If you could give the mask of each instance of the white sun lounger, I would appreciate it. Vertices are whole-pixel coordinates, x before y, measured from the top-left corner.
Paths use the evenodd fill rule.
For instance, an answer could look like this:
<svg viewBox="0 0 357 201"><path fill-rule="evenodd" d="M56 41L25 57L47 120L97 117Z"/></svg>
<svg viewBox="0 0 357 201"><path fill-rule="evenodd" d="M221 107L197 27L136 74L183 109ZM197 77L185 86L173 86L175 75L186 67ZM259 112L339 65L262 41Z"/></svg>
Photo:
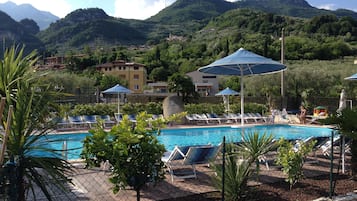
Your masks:
<svg viewBox="0 0 357 201"><path fill-rule="evenodd" d="M171 177L172 183L174 180L174 178L179 178L183 179L188 178L197 178L197 174L196 167L197 164L205 164L209 163L211 159L214 159L218 152L219 146L204 145L200 146L195 146L175 147L173 151L165 154L162 159L169 171ZM186 170L188 166L190 170ZM178 171L180 170L184 170L186 171Z"/></svg>

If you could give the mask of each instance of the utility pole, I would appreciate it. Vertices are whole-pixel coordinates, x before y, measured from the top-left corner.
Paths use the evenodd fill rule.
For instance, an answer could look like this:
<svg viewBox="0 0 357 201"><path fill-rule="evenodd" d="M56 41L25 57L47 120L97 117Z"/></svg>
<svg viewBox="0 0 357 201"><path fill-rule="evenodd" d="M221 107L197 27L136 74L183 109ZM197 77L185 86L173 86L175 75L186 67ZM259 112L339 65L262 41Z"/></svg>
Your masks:
<svg viewBox="0 0 357 201"><path fill-rule="evenodd" d="M282 71L281 74L281 106L282 108L280 109L286 108L285 99L284 81L284 71ZM284 57L285 53L284 48L285 50L284 33L284 28L282 28L281 35L281 63L284 64Z"/></svg>
<svg viewBox="0 0 357 201"><path fill-rule="evenodd" d="M3 54L5 52L5 48L6 46L5 41L6 43L5 39L5 35L3 38Z"/></svg>

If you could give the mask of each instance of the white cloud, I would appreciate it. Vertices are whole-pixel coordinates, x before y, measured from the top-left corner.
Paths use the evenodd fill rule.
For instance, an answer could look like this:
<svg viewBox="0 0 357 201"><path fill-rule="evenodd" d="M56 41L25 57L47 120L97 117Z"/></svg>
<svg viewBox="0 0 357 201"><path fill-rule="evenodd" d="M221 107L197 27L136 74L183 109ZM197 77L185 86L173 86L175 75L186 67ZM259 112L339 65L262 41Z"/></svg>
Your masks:
<svg viewBox="0 0 357 201"><path fill-rule="evenodd" d="M336 5L334 4L325 4L317 6L317 8L329 10L335 10Z"/></svg>
<svg viewBox="0 0 357 201"><path fill-rule="evenodd" d="M176 0L116 0L115 3L115 11L114 16L117 17L128 19L146 19L156 14L161 10L168 6Z"/></svg>
<svg viewBox="0 0 357 201"><path fill-rule="evenodd" d="M13 2L18 5L21 4L30 4L37 9L43 11L48 11L57 16L62 18L63 17L73 10L71 7L71 5L65 0L57 0L53 1L43 0L11 0ZM1 0L0 1L0 3L4 3L10 0Z"/></svg>

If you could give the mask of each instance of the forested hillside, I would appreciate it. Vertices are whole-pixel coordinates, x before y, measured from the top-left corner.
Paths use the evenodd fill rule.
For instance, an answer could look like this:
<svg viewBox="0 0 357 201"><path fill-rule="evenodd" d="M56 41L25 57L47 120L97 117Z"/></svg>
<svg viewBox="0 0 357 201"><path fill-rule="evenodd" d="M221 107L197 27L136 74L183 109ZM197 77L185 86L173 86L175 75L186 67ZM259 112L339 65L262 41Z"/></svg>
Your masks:
<svg viewBox="0 0 357 201"><path fill-rule="evenodd" d="M346 36L347 42L353 41L354 31L350 29L355 28L354 19L356 13L346 10L330 11L318 9L311 6L304 0L254 0L238 1L233 3L222 0L177 0L176 2L164 9L156 15L146 20L135 20L115 18L107 15L104 11L98 8L82 9L76 10L54 23L47 29L36 35L46 46L47 51L46 55L63 54L67 52L80 50L86 47L106 49L130 45L135 46L156 45L170 36L195 42L195 40L212 42L216 40L220 41L224 38L230 38L232 45L242 43L241 37L246 41L252 41L251 45L257 48L266 55L276 56L272 50L268 51L268 47L274 45L271 38L280 35L281 28L285 28L287 36L312 37L320 43L325 42L315 38L324 36ZM3 21L2 28L12 35L18 35L8 23L7 19ZM314 54L309 53L303 58L323 58ZM321 19L315 18L316 22L310 22L312 16L322 16ZM246 8L251 8L256 11L248 12ZM36 49L41 49L41 46L30 46ZM16 41L24 41L20 36ZM330 58L330 53L323 59ZM311 26L304 26L307 22ZM300 57L300 53L293 57ZM265 12L257 12L261 9ZM321 36L314 35L319 33Z"/></svg>
<svg viewBox="0 0 357 201"><path fill-rule="evenodd" d="M219 0L178 0L170 6L164 9L154 16L151 17L147 20L150 21L159 22L165 24L182 24L189 21L206 21L213 17L220 15L229 10L237 8L237 6L230 2Z"/></svg>
<svg viewBox="0 0 357 201"><path fill-rule="evenodd" d="M210 21L208 25L188 38L184 41L179 41L163 42L156 46L148 52L141 62L147 65L150 73L153 69L159 68L169 74L179 71L185 73L194 70L198 67L205 65L231 53L241 47L280 61L281 40L282 29L284 29L285 37L286 60L299 60L304 59L313 60L317 59L324 60L331 60L356 55L357 27L357 21L349 17L339 18L330 15L324 16L318 16L308 20L299 18L293 18L244 9L237 9L228 12ZM152 73L152 78L162 79L162 76L154 76Z"/></svg>
<svg viewBox="0 0 357 201"><path fill-rule="evenodd" d="M144 64L147 68L150 82L168 81L170 77L176 73L182 74L193 71L216 60L232 53L242 47L251 51L276 60L280 60L282 30L284 30L285 60L290 64L287 76L290 84L288 94L298 97L301 93L327 96L336 94L343 87L350 87L353 91L353 83L345 83L340 80L353 72L353 60L357 53L357 21L352 17L339 17L330 13L309 18L292 17L243 8L231 9L223 6L233 4L214 4L221 0L202 1L190 0L195 3L189 5L182 1L177 1L174 6L162 11L159 15L146 21L119 19L108 16L102 9L81 9L73 12L57 22L52 24L48 29L37 34L46 43L47 51L45 56L62 55L69 55L67 70L81 74L85 72L93 75L94 65L120 59ZM247 89L247 95L270 96L274 94L279 95L279 84L277 75L273 75L258 79L254 78L254 90ZM239 89L236 78L227 78L221 83L222 87L229 86L234 89ZM193 12L192 8L197 9L197 5L201 5L206 10L204 19L197 16L198 12ZM307 7L303 1L295 0L291 6ZM16 27L23 33L22 27L9 20L9 26ZM174 8L178 9L177 13L171 13L167 11ZM74 58L74 54L85 54L80 58ZM322 60L324 65L316 64L316 60ZM301 74L309 79L307 86L304 79ZM319 81L319 84L314 84L310 81ZM181 16L180 20L176 20L175 16ZM327 67L334 61L333 67ZM248 84L251 78L247 78ZM10 29L13 33L17 31Z"/></svg>
<svg viewBox="0 0 357 201"><path fill-rule="evenodd" d="M26 53L36 49L40 51L44 51L44 45L35 35L39 30L38 26L31 20L23 20L19 23L14 20L8 15L0 10L0 39L1 37L0 43L0 47L2 47L0 50L0 55L3 55L3 49L14 44L22 45L26 44Z"/></svg>
<svg viewBox="0 0 357 201"><path fill-rule="evenodd" d="M263 55L271 57L276 59L280 57L280 40L282 28L284 29L286 40L286 59L334 59L355 54L355 46L357 38L357 21L350 17L337 18L335 15L327 15L319 16L309 19L295 18L254 11L245 9L230 11L212 20L201 32L196 38L204 38L206 43L219 39L228 41L231 45L231 49L237 49L242 46L248 49L252 49Z"/></svg>
<svg viewBox="0 0 357 201"><path fill-rule="evenodd" d="M81 53L86 52L90 49L93 61L91 63L95 64L118 59L123 59L146 64L151 81L167 81L167 75L171 75L176 72L187 73L216 60L233 52L241 47L276 60L280 60L281 50L281 39L282 31L284 28L285 42L285 59L290 60L330 60L339 59L349 56L355 56L357 53L357 21L350 17L337 18L336 16L328 15L319 16L309 19L295 18L246 9L236 9L227 12L209 21L206 26L190 35L166 40L165 39L158 43L144 48L129 48L123 45L113 46L109 48L103 48L103 46L87 47L85 51L71 50L75 53ZM97 17L98 21L102 23L111 18L105 15L102 15L104 19ZM59 23L72 23L70 14L66 19ZM60 30L61 25L57 24L52 26L55 29ZM81 18L75 17L77 21Z"/></svg>
<svg viewBox="0 0 357 201"><path fill-rule="evenodd" d="M46 44L48 48L53 50L66 48L69 49L72 47L83 47L83 43L89 46L100 46L103 44L128 45L145 43L146 39L145 34L123 22L109 16L101 9L95 8L89 9L80 9L71 13L64 18L54 23L47 29L38 34L39 38Z"/></svg>
<svg viewBox="0 0 357 201"><path fill-rule="evenodd" d="M314 16L330 16L335 19L324 19L319 21L324 23L328 20L336 21L347 16L352 16L348 19L357 19L356 13L347 10L331 11L323 10L312 7L304 0L254 0L238 1L234 3L221 0L177 0L176 2L164 9L154 16L146 20L130 20L110 17L102 9L81 9L73 12L64 18L53 24L46 30L37 35L46 45L50 50L54 49L63 52L67 49L78 49L88 46L94 47L99 46L110 48L114 46L129 45L154 45L165 39L170 35L190 38L194 36L209 23L212 29L226 27L227 31L234 31L238 27L243 33L247 29L250 31L258 31L264 34L272 34L272 32L279 32L282 27L298 32L314 32L315 30L303 30L302 27L295 26L291 23L297 22L300 26ZM250 23L248 27L244 25L248 19L241 10L247 10L244 8L249 8L260 12L255 12L247 17L252 18L254 23L264 23L262 24L254 24ZM317 30L324 34L332 31L325 27L325 30ZM265 19L261 19L262 12L266 14ZM337 33L333 30L334 35L340 35L346 33ZM256 14L261 21L254 20ZM278 21L284 18L285 22ZM270 19L273 15L276 19ZM338 29L338 26L331 29ZM74 20L78 18L83 20ZM205 40L205 36L201 39Z"/></svg>

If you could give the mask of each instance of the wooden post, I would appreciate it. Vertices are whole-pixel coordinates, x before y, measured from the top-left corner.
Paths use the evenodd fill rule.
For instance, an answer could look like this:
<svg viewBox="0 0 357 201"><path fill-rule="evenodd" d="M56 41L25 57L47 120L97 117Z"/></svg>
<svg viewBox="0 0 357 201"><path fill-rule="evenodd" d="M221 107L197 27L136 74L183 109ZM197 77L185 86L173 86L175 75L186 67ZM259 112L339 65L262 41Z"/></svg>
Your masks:
<svg viewBox="0 0 357 201"><path fill-rule="evenodd" d="M10 105L9 108L7 120L6 125L5 134L3 138L3 141L1 149L0 158L0 165L3 165L4 159L6 148L7 141L10 131L11 127L10 127L11 125L13 109L13 105Z"/></svg>

